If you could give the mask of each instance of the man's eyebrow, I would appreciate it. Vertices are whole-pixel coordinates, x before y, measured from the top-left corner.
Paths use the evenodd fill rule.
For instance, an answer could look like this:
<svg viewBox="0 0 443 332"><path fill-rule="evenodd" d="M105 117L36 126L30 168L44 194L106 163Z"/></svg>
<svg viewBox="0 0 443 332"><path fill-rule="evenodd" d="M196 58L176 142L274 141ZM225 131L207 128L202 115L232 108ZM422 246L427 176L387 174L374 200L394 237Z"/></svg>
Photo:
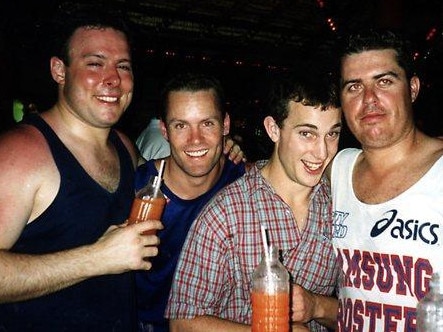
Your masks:
<svg viewBox="0 0 443 332"><path fill-rule="evenodd" d="M83 55L82 58L86 59L88 58L92 58L103 59L103 60L107 58L106 55L99 53L87 53ZM131 63L132 65L132 61L131 58L123 58L118 60L118 63Z"/></svg>
<svg viewBox="0 0 443 332"><path fill-rule="evenodd" d="M315 125L310 123L301 123L296 125L292 128L294 128L306 127L314 129L318 129L319 128Z"/></svg>
<svg viewBox="0 0 443 332"><path fill-rule="evenodd" d="M341 83L341 87L343 87L351 83L359 83L363 81L360 79L351 79L349 80L343 80Z"/></svg>
<svg viewBox="0 0 443 332"><path fill-rule="evenodd" d="M400 77L399 76L399 74L393 71L386 71L388 72L381 73L374 76L375 79L377 79L381 78L385 76L392 76L396 78Z"/></svg>
<svg viewBox="0 0 443 332"><path fill-rule="evenodd" d="M397 72L393 71L390 70L373 76L374 79L378 79L383 77L386 76L391 76L397 78L399 77L399 74ZM362 82L362 79L349 79L351 80L346 80L342 81L341 86L342 87L346 86L346 85L354 83L358 83Z"/></svg>
<svg viewBox="0 0 443 332"><path fill-rule="evenodd" d="M105 55L100 53L90 52L88 53L86 53L82 55L83 58L94 57L101 58L105 58Z"/></svg>

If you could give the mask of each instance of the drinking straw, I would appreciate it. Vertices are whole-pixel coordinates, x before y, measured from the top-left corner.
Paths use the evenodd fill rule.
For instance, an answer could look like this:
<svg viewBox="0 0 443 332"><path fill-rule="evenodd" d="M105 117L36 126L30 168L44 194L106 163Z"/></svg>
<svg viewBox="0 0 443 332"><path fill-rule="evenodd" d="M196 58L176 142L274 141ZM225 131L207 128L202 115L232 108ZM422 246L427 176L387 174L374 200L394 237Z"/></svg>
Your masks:
<svg viewBox="0 0 443 332"><path fill-rule="evenodd" d="M261 226L261 233L263 248L265 255L266 259L269 260L269 249L266 232L267 231L265 227L263 225L259 225Z"/></svg>
<svg viewBox="0 0 443 332"><path fill-rule="evenodd" d="M158 173L159 179L162 179L163 175L164 168L165 164L165 159L162 159L161 161L160 168Z"/></svg>
<svg viewBox="0 0 443 332"><path fill-rule="evenodd" d="M155 177L154 182L154 189L156 193L159 189L161 184L161 182L163 175L165 163L165 159L162 159L161 161L160 168L158 174L159 175Z"/></svg>

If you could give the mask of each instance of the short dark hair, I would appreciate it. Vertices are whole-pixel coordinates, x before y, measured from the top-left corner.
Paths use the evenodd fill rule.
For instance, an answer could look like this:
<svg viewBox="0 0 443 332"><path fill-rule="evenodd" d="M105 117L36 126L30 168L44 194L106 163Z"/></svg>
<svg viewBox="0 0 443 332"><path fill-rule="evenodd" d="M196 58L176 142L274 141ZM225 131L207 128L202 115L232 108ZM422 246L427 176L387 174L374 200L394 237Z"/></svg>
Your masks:
<svg viewBox="0 0 443 332"><path fill-rule="evenodd" d="M95 29L100 29L111 28L121 32L125 35L132 54L132 32L127 24L118 13L107 11L102 6L92 5L83 5L83 6L72 8L59 8L59 10L52 21L54 29L54 35L52 43L52 55L59 57L68 67L70 62L69 52L71 39L76 30L83 27Z"/></svg>
<svg viewBox="0 0 443 332"><path fill-rule="evenodd" d="M338 54L340 62L345 56L372 50L376 50L393 49L396 53L396 59L399 66L404 69L407 79L409 79L416 74L416 68L414 59L413 44L411 40L404 34L398 31L390 30L378 29L370 29L348 34L339 38L338 47Z"/></svg>
<svg viewBox="0 0 443 332"><path fill-rule="evenodd" d="M312 67L305 65L301 65L304 71L293 72L279 76L272 84L268 100L268 115L272 116L276 123L281 128L285 119L288 117L290 101L299 102L304 105L318 107L323 111L330 107L340 107L340 101L336 76L331 72L310 70Z"/></svg>
<svg viewBox="0 0 443 332"><path fill-rule="evenodd" d="M170 92L179 91L183 91L194 92L212 90L215 97L216 105L222 116L223 120L226 114L225 103L225 97L224 90L219 80L215 77L211 75L199 72L182 72L177 74L167 81L162 90L160 96L160 116L163 121L166 121L168 109L168 100Z"/></svg>

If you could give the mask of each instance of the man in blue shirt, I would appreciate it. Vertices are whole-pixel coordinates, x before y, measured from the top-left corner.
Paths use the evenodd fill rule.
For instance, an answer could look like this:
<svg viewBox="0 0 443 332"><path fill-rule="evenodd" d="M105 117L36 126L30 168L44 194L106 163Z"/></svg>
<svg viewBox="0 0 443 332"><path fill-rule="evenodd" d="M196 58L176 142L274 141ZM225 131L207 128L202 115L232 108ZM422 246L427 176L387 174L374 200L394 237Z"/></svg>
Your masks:
<svg viewBox="0 0 443 332"><path fill-rule="evenodd" d="M244 174L246 165L242 162L236 165L223 155L225 137L229 134L230 119L224 108L224 93L219 81L213 77L192 73L185 73L175 77L167 83L162 93L162 116L160 125L163 135L170 142L171 154L166 160L161 189L167 198L167 203L161 219L165 229L157 233L160 239L159 254L152 262L151 272L139 271L136 276L139 326L139 331L169 331L168 322L164 317L165 310L176 264L188 231L192 223L205 204L213 197L218 190ZM151 160L138 168L136 175L136 190L142 188L147 182L150 176L158 174L160 160Z"/></svg>

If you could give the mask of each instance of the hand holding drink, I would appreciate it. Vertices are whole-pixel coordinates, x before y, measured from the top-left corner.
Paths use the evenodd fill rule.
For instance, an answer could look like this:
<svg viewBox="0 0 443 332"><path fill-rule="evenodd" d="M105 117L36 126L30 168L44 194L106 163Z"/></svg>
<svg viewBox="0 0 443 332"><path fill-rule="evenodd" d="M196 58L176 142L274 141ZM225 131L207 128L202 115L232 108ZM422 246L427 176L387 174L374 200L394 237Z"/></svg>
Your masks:
<svg viewBox="0 0 443 332"><path fill-rule="evenodd" d="M128 220L128 224L132 224L150 220L160 220L166 203L166 199L160 188L162 175L165 161L162 160L158 176L151 176L147 185L138 191L132 205L131 211ZM147 231L142 234L151 235L155 234L155 231Z"/></svg>

